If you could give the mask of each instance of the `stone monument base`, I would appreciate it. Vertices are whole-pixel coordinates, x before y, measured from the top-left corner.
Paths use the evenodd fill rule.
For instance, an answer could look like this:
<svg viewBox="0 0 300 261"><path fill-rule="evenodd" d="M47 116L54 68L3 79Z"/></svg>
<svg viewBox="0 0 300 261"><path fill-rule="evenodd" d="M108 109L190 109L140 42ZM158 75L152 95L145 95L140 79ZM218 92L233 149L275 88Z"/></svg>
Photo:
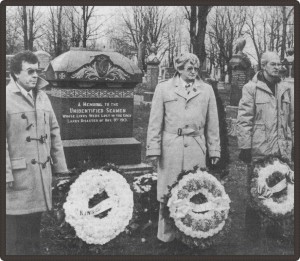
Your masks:
<svg viewBox="0 0 300 261"><path fill-rule="evenodd" d="M125 174L134 175L141 175L154 172L153 171L153 167L145 163L140 163L140 164L122 165L118 166L120 170L122 170Z"/></svg>
<svg viewBox="0 0 300 261"><path fill-rule="evenodd" d="M144 102L152 102L152 97L153 99L154 92L145 92L143 93L144 97Z"/></svg>
<svg viewBox="0 0 300 261"><path fill-rule="evenodd" d="M66 160L69 168L77 167L80 161L89 160L105 164L106 163L113 163L117 165L134 164L140 164L141 160L141 143L134 138L130 137L131 138L116 138L94 139L65 140L62 141L64 149Z"/></svg>

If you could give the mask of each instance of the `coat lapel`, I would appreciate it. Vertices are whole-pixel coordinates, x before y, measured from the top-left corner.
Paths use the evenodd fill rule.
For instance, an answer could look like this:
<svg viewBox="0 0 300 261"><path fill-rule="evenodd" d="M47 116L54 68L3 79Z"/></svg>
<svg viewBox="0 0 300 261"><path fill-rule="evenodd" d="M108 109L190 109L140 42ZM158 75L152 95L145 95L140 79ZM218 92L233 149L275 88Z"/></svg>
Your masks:
<svg viewBox="0 0 300 261"><path fill-rule="evenodd" d="M188 101L199 95L201 92L201 81L198 80L197 79L192 87L187 99L187 101Z"/></svg>
<svg viewBox="0 0 300 261"><path fill-rule="evenodd" d="M186 87L182 85L178 76L176 79L175 77L175 88L174 92L180 96L186 99L187 99L187 92L185 88Z"/></svg>

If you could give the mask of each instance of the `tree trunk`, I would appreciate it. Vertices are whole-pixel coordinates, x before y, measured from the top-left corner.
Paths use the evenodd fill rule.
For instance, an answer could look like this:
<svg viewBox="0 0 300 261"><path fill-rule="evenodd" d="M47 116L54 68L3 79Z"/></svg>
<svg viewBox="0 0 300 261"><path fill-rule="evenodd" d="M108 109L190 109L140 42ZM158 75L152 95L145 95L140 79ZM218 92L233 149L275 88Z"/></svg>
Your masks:
<svg viewBox="0 0 300 261"><path fill-rule="evenodd" d="M198 6L198 30L196 40L196 47L194 51L194 52L198 57L200 61L201 67L202 67L206 58L205 45L205 38L207 22L207 16L209 12L210 8L211 7L203 6ZM201 68L204 69L206 68Z"/></svg>
<svg viewBox="0 0 300 261"><path fill-rule="evenodd" d="M286 8L286 6L282 6L281 8L283 21L282 26L283 26L282 37L281 49L280 58L282 60L284 59L286 48L286 38L287 32L286 34L287 25Z"/></svg>
<svg viewBox="0 0 300 261"><path fill-rule="evenodd" d="M64 7L60 6L59 8L58 15L57 33L57 47L55 51L56 55L57 56L61 54L62 52L62 34L61 30L62 14L62 8Z"/></svg>
<svg viewBox="0 0 300 261"><path fill-rule="evenodd" d="M22 14L23 26L23 31L24 37L23 35L24 43L24 49L27 50L28 50L28 37L27 30L28 32L27 17L27 13L26 6L22 6L23 16Z"/></svg>
<svg viewBox="0 0 300 261"><path fill-rule="evenodd" d="M87 23L88 25L87 16L89 14L85 13L89 10L86 10L86 6L84 6L82 7L83 11L83 33L82 42L83 42L82 46L85 48L86 48L87 34Z"/></svg>
<svg viewBox="0 0 300 261"><path fill-rule="evenodd" d="M33 51L34 33L33 31L34 21L34 5L31 10L31 13L29 13L29 34L28 45L28 49L31 51Z"/></svg>

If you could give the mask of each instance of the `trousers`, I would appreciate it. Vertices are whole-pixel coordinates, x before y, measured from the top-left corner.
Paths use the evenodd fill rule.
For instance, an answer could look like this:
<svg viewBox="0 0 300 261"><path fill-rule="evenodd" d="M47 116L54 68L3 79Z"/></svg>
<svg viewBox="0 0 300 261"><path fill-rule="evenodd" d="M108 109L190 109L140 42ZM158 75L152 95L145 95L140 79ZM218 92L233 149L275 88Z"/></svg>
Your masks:
<svg viewBox="0 0 300 261"><path fill-rule="evenodd" d="M165 212L165 208L167 208L166 204L160 202L159 216L158 225L158 229L157 238L162 241L165 242L170 242L174 240L175 238L175 233L173 229L169 219L165 217L164 217L163 213Z"/></svg>
<svg viewBox="0 0 300 261"><path fill-rule="evenodd" d="M41 220L42 212L33 213L24 215L6 215L6 255L36 255L40 254L40 234Z"/></svg>

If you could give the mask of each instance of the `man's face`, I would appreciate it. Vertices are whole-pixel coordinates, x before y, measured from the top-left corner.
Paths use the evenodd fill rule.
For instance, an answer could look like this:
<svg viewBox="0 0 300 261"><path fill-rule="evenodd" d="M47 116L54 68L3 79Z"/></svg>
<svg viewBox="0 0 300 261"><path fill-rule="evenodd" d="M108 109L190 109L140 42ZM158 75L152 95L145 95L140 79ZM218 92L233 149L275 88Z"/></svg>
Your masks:
<svg viewBox="0 0 300 261"><path fill-rule="evenodd" d="M27 62L23 61L22 62L22 69L20 73L15 75L17 79L17 83L21 85L22 87L28 91L36 87L38 76L37 72L38 68L38 63L34 64L31 64Z"/></svg>
<svg viewBox="0 0 300 261"><path fill-rule="evenodd" d="M274 54L269 57L269 61L267 63L263 68L266 75L272 78L278 78L279 76L279 71L281 64L279 56L278 56Z"/></svg>
<svg viewBox="0 0 300 261"><path fill-rule="evenodd" d="M187 82L193 82L196 78L198 74L199 67L198 65L194 65L190 62L187 62L185 65L183 70L179 70L180 75L183 80Z"/></svg>

